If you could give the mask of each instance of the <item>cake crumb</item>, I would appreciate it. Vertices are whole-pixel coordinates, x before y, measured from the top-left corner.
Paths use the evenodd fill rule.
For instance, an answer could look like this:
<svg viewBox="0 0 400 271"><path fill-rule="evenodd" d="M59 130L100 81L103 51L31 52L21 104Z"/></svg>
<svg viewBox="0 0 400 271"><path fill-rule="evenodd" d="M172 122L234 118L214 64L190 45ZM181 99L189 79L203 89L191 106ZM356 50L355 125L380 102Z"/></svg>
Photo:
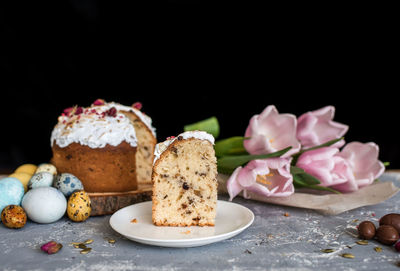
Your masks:
<svg viewBox="0 0 400 271"><path fill-rule="evenodd" d="M180 232L183 234L190 234L191 232L192 231L188 230L184 232Z"/></svg>
<svg viewBox="0 0 400 271"><path fill-rule="evenodd" d="M137 223L138 222L136 218L135 218L131 220L131 223Z"/></svg>
<svg viewBox="0 0 400 271"><path fill-rule="evenodd" d="M289 217L291 215L287 212L286 211L283 215L286 217Z"/></svg>

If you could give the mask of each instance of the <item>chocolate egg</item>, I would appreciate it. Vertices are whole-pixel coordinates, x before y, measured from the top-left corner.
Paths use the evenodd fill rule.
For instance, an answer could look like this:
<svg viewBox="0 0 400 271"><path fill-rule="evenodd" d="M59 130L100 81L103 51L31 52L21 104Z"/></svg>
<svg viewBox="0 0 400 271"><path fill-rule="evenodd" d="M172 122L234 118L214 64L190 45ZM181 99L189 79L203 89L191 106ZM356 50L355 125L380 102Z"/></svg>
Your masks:
<svg viewBox="0 0 400 271"><path fill-rule="evenodd" d="M358 229L359 237L365 240L367 240L371 239L375 236L376 230L375 224L370 221L364 221L359 224Z"/></svg>
<svg viewBox="0 0 400 271"><path fill-rule="evenodd" d="M91 202L88 194L83 190L78 190L71 194L68 201L67 211L68 217L72 220L76 222L81 222L86 220L90 216L91 212Z"/></svg>
<svg viewBox="0 0 400 271"><path fill-rule="evenodd" d="M392 226L388 225L382 225L377 229L376 234L376 236L379 242L386 245L392 245L396 243L399 239L400 238L399 235L398 231Z"/></svg>
<svg viewBox="0 0 400 271"><path fill-rule="evenodd" d="M12 228L17 229L21 228L25 225L27 220L27 216L23 208L17 205L9 205L5 207L1 213L1 220L4 225L9 228Z"/></svg>
<svg viewBox="0 0 400 271"><path fill-rule="evenodd" d="M400 231L400 214L395 213L391 213L382 217L379 221L379 225L390 225L394 227L399 233Z"/></svg>

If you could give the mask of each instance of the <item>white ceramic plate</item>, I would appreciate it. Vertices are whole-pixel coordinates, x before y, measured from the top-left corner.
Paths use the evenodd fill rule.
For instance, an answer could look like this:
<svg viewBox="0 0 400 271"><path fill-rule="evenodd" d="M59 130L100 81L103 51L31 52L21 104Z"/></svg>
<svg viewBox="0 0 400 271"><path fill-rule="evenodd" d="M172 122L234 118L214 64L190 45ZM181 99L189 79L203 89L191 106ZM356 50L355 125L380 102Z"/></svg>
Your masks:
<svg viewBox="0 0 400 271"><path fill-rule="evenodd" d="M225 201L217 201L217 213L214 227L200 227L196 226L186 227L177 227L155 226L152 222L152 201L132 205L119 210L110 217L110 225L114 230L127 238L137 242L151 245L167 247L189 247L200 246L216 242L230 238L240 233L252 224L254 220L254 215L252 211L241 205ZM136 223L130 222L136 218Z"/></svg>

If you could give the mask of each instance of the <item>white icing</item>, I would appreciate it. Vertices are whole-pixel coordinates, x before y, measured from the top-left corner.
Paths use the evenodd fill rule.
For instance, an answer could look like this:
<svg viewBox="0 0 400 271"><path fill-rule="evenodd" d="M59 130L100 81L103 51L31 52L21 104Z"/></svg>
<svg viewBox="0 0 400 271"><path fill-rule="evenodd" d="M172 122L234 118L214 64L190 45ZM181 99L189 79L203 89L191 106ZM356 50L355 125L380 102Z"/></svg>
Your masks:
<svg viewBox="0 0 400 271"><path fill-rule="evenodd" d="M168 147L171 144L179 137L182 137L183 139L196 138L202 140L207 140L211 143L214 144L215 139L212 135L206 132L202 131L188 131L178 135L178 136L171 139L168 139L163 142L156 144L154 154L154 159L153 164L159 159L161 155Z"/></svg>
<svg viewBox="0 0 400 271"><path fill-rule="evenodd" d="M76 115L72 114L71 116L59 116L58 123L54 128L51 137L51 146L55 143L62 148L67 146L72 143L77 143L88 146L91 148L103 148L108 144L112 146L116 146L125 141L133 147L137 146L137 139L134 127L128 117L118 111L132 111L147 125L155 136L155 130L151 125L151 119L136 109L115 103L107 103L102 105L83 108L83 113ZM104 113L113 107L117 108L117 112L116 116L104 116Z"/></svg>
<svg viewBox="0 0 400 271"><path fill-rule="evenodd" d="M109 107L115 107L117 110L122 111L126 111L135 113L139 118L151 131L156 138L156 134L155 129L152 125L152 119L139 110L135 108L127 106L122 105L117 103L111 102L107 104L111 106Z"/></svg>

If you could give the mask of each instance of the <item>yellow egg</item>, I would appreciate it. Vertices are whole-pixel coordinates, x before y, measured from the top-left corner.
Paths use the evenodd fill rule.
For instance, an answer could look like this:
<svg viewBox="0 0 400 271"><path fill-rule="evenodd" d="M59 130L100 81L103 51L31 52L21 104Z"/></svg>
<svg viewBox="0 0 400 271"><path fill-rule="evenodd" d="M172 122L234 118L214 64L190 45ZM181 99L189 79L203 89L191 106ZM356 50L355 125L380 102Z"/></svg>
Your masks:
<svg viewBox="0 0 400 271"><path fill-rule="evenodd" d="M90 217L91 211L91 202L88 194L83 190L78 190L71 194L68 201L67 209L67 213L68 217L73 221L78 222L86 221L85 220Z"/></svg>
<svg viewBox="0 0 400 271"><path fill-rule="evenodd" d="M33 175L23 172L15 172L8 176L9 177L13 177L17 179L23 184L25 192L28 190L28 186L27 188L28 183L32 176Z"/></svg>
<svg viewBox="0 0 400 271"><path fill-rule="evenodd" d="M32 164L24 164L20 166L13 172L17 173L22 172L27 173L31 175L33 175L35 172L37 168L37 166Z"/></svg>

